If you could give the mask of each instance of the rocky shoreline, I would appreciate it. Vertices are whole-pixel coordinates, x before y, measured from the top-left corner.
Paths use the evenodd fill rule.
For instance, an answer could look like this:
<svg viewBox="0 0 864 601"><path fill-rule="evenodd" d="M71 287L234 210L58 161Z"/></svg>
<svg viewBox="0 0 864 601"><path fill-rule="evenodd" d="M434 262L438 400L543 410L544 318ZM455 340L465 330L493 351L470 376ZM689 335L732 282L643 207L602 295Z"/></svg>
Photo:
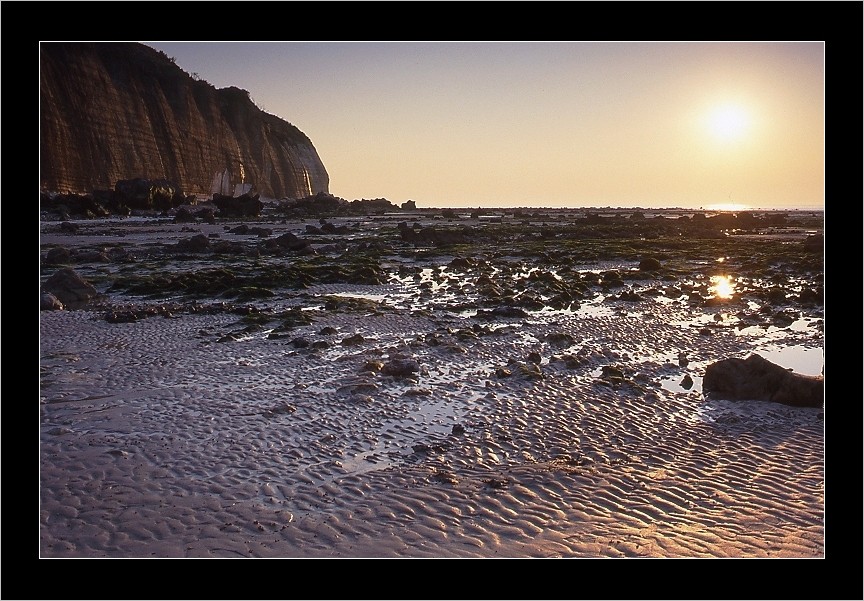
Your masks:
<svg viewBox="0 0 864 601"><path fill-rule="evenodd" d="M818 352L824 347L824 262L820 213L735 217L647 211L415 211L297 219L266 211L256 218L177 221L176 215L41 222L43 303L63 310L44 310L40 319L42 556L532 557L577 556L819 557L824 552L823 409L755 400L736 401L710 397L702 389L706 367L723 359L795 349ZM821 360L807 375L821 374Z"/></svg>

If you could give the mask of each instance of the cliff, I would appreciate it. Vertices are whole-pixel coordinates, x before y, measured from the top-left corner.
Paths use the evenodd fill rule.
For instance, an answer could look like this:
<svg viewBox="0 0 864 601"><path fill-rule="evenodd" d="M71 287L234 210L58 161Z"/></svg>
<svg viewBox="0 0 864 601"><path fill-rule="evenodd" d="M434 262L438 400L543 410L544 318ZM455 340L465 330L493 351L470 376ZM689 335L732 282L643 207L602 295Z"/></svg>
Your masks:
<svg viewBox="0 0 864 601"><path fill-rule="evenodd" d="M221 89L188 75L163 53L139 43L50 43L40 43L40 108L41 120L40 175L42 191L87 193L99 189L113 189L118 180L135 178L166 179L178 184L185 193L210 197L216 183L251 184L254 191L267 198L300 198L328 191L329 177L310 139L295 126L256 107L246 91L234 87Z"/></svg>

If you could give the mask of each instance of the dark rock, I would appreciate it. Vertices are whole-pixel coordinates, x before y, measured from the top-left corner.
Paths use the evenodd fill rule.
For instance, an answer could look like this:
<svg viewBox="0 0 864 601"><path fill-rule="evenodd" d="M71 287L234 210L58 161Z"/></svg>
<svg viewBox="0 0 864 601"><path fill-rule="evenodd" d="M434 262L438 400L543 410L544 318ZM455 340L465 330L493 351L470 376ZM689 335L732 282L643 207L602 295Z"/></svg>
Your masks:
<svg viewBox="0 0 864 601"><path fill-rule="evenodd" d="M177 246L178 250L189 252L204 252L210 249L210 242L208 237L203 234L199 234L190 238L178 241Z"/></svg>
<svg viewBox="0 0 864 601"><path fill-rule="evenodd" d="M819 251L824 250L824 234L816 234L814 235L809 235L802 243L805 249L815 251Z"/></svg>
<svg viewBox="0 0 864 601"><path fill-rule="evenodd" d="M53 294L48 292L42 292L40 306L40 310L63 310L64 306L62 302Z"/></svg>
<svg viewBox="0 0 864 601"><path fill-rule="evenodd" d="M114 203L136 210L158 210L163 211L178 207L185 202L185 196L179 186L172 182L162 179L152 180L141 178L118 180L115 185Z"/></svg>
<svg viewBox="0 0 864 601"><path fill-rule="evenodd" d="M98 293L94 287L71 268L63 268L52 275L44 284L42 288L43 292L48 292L54 295L59 301L65 305L76 303L87 302L96 297Z"/></svg>
<svg viewBox="0 0 864 601"><path fill-rule="evenodd" d="M821 290L817 290L810 288L802 288L798 298L799 302L805 304L813 304L822 303L823 297Z"/></svg>
<svg viewBox="0 0 864 601"><path fill-rule="evenodd" d="M703 380L703 391L714 397L736 400L762 400L797 406L820 407L824 406L824 377L798 374L771 362L758 355L754 354L745 359L731 358L719 361L707 366Z"/></svg>
<svg viewBox="0 0 864 601"><path fill-rule="evenodd" d="M263 208L263 203L260 199L260 194L251 195L248 193L235 197L214 193L213 196L213 204L219 209L220 217L259 217Z"/></svg>
<svg viewBox="0 0 864 601"><path fill-rule="evenodd" d="M229 254L236 255L243 254L246 250L242 243L219 240L210 245L210 250L216 254ZM206 250L205 246L202 250ZM213 234L209 235L213 237Z"/></svg>
<svg viewBox="0 0 864 601"><path fill-rule="evenodd" d="M298 252L302 252L308 249L311 250L311 246L309 242L299 238L291 232L287 232L275 238L264 241L263 244L265 249L273 250L284 249Z"/></svg>
<svg viewBox="0 0 864 601"><path fill-rule="evenodd" d="M45 197L44 196L41 204L43 209L58 212L62 215L67 216L71 214L85 216L89 218L106 216L110 215L110 211L101 204L93 199L92 194L85 194L68 193ZM77 228L74 224L70 224L67 228ZM69 233L74 233L75 229L66 229Z"/></svg>
<svg viewBox="0 0 864 601"><path fill-rule="evenodd" d="M177 211L174 218L174 223L188 223L196 221L196 217L189 209L185 207L180 207Z"/></svg>
<svg viewBox="0 0 864 601"><path fill-rule="evenodd" d="M601 373L601 377L605 379L611 379L622 380L624 379L624 375L623 371L619 368L614 366L607 366L602 366Z"/></svg>
<svg viewBox="0 0 864 601"><path fill-rule="evenodd" d="M106 263L111 262L111 259L105 251L95 250L88 251L82 251L74 255L74 258L77 263Z"/></svg>
<svg viewBox="0 0 864 601"><path fill-rule="evenodd" d="M396 357L384 364L381 370L381 373L397 378L406 378L420 371L420 365L416 360L409 358Z"/></svg>
<svg viewBox="0 0 864 601"><path fill-rule="evenodd" d="M497 317L514 318L521 318L531 316L525 310L518 307L506 306L498 307L491 310L478 310L476 316L477 319L484 318L493 319Z"/></svg>
<svg viewBox="0 0 864 601"><path fill-rule="evenodd" d="M659 260L655 258L646 258L641 260L639 264L639 269L642 271L657 271L661 269L661 264Z"/></svg>
<svg viewBox="0 0 864 601"><path fill-rule="evenodd" d="M786 293L784 289L779 287L774 287L769 289L766 296L769 301L776 304L784 302L786 299Z"/></svg>
<svg viewBox="0 0 864 601"><path fill-rule="evenodd" d="M71 262L71 254L69 250L64 247L55 247L48 251L44 260L45 264L53 265L68 264Z"/></svg>
<svg viewBox="0 0 864 601"><path fill-rule="evenodd" d="M272 235L273 231L271 228L258 227L250 228L249 233L256 235L260 238L266 238Z"/></svg>
<svg viewBox="0 0 864 601"><path fill-rule="evenodd" d="M384 361L376 360L370 360L365 362L360 371L363 372L368 372L377 373L381 372L385 365Z"/></svg>
<svg viewBox="0 0 864 601"><path fill-rule="evenodd" d="M209 207L205 207L197 212L196 215L206 223L211 224L215 224L215 211Z"/></svg>

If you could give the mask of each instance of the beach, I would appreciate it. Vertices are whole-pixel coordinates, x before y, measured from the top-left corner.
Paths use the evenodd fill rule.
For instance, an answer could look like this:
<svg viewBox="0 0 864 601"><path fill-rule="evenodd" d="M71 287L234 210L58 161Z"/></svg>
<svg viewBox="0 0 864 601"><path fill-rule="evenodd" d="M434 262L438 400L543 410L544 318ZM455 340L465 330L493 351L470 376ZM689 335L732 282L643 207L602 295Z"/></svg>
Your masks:
<svg viewBox="0 0 864 601"><path fill-rule="evenodd" d="M40 313L40 557L53 558L637 558L819 558L824 556L824 408L710 398L700 387L705 367L717 360L756 353L799 373L823 374L824 322L822 303L804 292L822 285L818 270L787 272L769 257L761 266L746 236L704 236L704 256L676 255L668 238L615 237L615 252L599 244L635 221L628 216L588 217L598 235L589 239L583 216L389 216L330 219L345 231L321 227L324 220L271 217L254 221L180 224L168 218L80 221L74 233L43 220L41 251L63 246L72 256L62 264L40 266L42 279L69 265L100 292L88 304ZM813 234L810 221L752 233L761 248L797 249ZM734 277L738 291L721 300L710 290L718 260ZM277 253L267 243L287 232L311 244ZM239 223L271 230L232 234ZM639 266L651 250L662 267ZM210 240L199 249L187 241L199 235ZM672 231L674 218L655 222ZM219 275L222 293L208 286Z"/></svg>

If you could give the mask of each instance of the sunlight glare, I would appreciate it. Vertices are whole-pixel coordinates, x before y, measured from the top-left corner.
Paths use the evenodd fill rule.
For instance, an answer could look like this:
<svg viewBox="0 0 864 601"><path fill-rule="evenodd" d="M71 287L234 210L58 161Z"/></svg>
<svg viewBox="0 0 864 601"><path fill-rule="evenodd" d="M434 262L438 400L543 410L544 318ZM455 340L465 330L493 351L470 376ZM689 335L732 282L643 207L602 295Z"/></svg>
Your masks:
<svg viewBox="0 0 864 601"><path fill-rule="evenodd" d="M748 205L740 203L733 203L719 203L708 205L704 208L709 211L720 212L738 212L746 210L749 208Z"/></svg>
<svg viewBox="0 0 864 601"><path fill-rule="evenodd" d="M746 110L739 106L734 104L727 104L714 108L711 112L708 118L708 127L714 138L722 142L728 142L740 139L747 133L750 123L750 119Z"/></svg>
<svg viewBox="0 0 864 601"><path fill-rule="evenodd" d="M734 293L734 284L731 277L727 276L714 276L710 277L712 285L708 289L715 297L723 299L728 299L732 297Z"/></svg>

